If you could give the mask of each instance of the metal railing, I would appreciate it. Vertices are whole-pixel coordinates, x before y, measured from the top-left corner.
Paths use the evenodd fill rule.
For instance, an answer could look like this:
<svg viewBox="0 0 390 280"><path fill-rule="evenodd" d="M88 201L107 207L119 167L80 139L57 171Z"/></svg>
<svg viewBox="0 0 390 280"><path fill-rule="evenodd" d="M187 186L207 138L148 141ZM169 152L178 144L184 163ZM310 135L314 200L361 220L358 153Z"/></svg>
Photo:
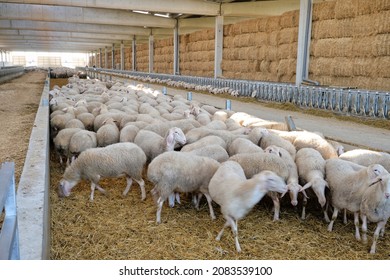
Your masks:
<svg viewBox="0 0 390 280"><path fill-rule="evenodd" d="M14 168L14 162L6 162L2 164L0 171L0 206L1 212L3 216L3 221L1 226L0 235L0 260L11 260L20 259L19 246L19 238L17 218L16 199L15 187Z"/></svg>
<svg viewBox="0 0 390 280"><path fill-rule="evenodd" d="M278 102L283 103L291 103L301 107L322 109L340 113L361 116L366 116L389 119L390 117L390 93L383 91L376 91L348 88L317 86L296 86L295 84L229 79L175 75L139 72L96 68L98 69L88 69L82 68L89 76L100 79L107 78L112 79L112 75L115 75L127 78L140 80L146 83L152 83L171 84L172 81L186 83L186 88L194 90L196 86L210 86L213 88L228 88L234 91L239 96L252 97L261 100Z"/></svg>

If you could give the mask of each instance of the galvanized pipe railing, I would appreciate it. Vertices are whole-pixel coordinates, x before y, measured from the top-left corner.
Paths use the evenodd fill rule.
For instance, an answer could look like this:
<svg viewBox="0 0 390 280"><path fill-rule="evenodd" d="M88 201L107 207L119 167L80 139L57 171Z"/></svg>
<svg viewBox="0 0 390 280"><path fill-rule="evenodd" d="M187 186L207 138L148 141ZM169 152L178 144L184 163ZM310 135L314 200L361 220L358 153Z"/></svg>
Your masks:
<svg viewBox="0 0 390 280"><path fill-rule="evenodd" d="M196 86L208 86L221 89L225 88L235 92L239 96L250 96L262 100L272 101L284 103L292 103L298 106L318 109L322 109L339 113L360 116L366 116L389 119L390 101L390 93L388 92L334 87L312 86L298 86L288 83L283 83L214 78L150 73L118 70L106 69L91 69L79 68L88 72L89 76L102 79L103 77L112 79L112 75L122 76L128 78L140 80L146 83L158 83L171 85L174 82L181 82L180 86L184 86L189 89L194 90Z"/></svg>

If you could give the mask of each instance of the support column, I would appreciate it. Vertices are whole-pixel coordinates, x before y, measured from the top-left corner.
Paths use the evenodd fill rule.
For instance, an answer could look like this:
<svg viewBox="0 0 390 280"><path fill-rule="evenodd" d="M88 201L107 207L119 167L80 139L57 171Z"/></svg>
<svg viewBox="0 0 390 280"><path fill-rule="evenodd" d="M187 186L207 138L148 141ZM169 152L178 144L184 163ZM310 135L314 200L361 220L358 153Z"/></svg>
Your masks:
<svg viewBox="0 0 390 280"><path fill-rule="evenodd" d="M3 50L1 50L1 67L4 67L5 65L5 64L3 56Z"/></svg>
<svg viewBox="0 0 390 280"><path fill-rule="evenodd" d="M124 55L124 44L122 40L121 43L120 48L121 64L121 70L124 70L125 66Z"/></svg>
<svg viewBox="0 0 390 280"><path fill-rule="evenodd" d="M99 68L102 68L102 48L99 48Z"/></svg>
<svg viewBox="0 0 390 280"><path fill-rule="evenodd" d="M132 71L136 71L136 37L134 34L132 42Z"/></svg>
<svg viewBox="0 0 390 280"><path fill-rule="evenodd" d="M221 66L222 62L223 42L223 16L218 16L216 17L215 30L215 55L214 74L214 78L218 78L222 76L222 68Z"/></svg>
<svg viewBox="0 0 390 280"><path fill-rule="evenodd" d="M178 20L176 20L176 24L174 30L173 42L174 52L174 58L173 69L173 73L174 75L178 75L180 74L179 65L179 37Z"/></svg>
<svg viewBox="0 0 390 280"><path fill-rule="evenodd" d="M311 35L312 15L312 0L300 0L299 30L298 35L298 49L297 54L296 77L296 85L300 86L303 80L308 78L309 62L309 58L310 54L309 51Z"/></svg>
<svg viewBox="0 0 390 280"><path fill-rule="evenodd" d="M113 42L112 47L112 69L115 69L115 45Z"/></svg>
<svg viewBox="0 0 390 280"><path fill-rule="evenodd" d="M105 47L105 68L108 69L108 47Z"/></svg>
<svg viewBox="0 0 390 280"><path fill-rule="evenodd" d="M151 35L149 37L149 73L151 73L153 72L154 60L154 37L155 36Z"/></svg>

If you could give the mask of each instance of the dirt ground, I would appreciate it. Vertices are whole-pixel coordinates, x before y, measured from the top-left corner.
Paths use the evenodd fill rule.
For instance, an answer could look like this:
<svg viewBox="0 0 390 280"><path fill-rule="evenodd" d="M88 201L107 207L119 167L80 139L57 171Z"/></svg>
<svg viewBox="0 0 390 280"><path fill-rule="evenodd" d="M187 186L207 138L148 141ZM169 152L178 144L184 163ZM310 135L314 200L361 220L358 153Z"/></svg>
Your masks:
<svg viewBox="0 0 390 280"><path fill-rule="evenodd" d="M42 93L47 73L43 71L33 71L25 74L15 79L9 81L0 85L0 162L15 161L15 182L18 183L22 171L28 147L30 136Z"/></svg>

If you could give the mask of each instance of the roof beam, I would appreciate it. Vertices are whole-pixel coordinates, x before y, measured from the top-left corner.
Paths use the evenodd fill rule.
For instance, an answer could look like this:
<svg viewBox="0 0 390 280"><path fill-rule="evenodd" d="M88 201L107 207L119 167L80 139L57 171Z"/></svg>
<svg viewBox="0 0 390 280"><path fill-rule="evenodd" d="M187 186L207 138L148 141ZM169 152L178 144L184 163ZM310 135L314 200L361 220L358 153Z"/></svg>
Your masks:
<svg viewBox="0 0 390 280"><path fill-rule="evenodd" d="M24 4L37 4L44 5L67 6L78 7L99 8L125 10L138 10L165 13L207 15L214 16L219 15L220 5L217 3L195 0L166 0L162 1L148 0L109 0L111 1L103 0L81 0L77 1L73 0L8 0L5 2Z"/></svg>
<svg viewBox="0 0 390 280"><path fill-rule="evenodd" d="M51 31L74 32L78 32L106 34L112 34L135 35L141 35L148 36L151 32L150 28L123 26L110 25L78 23L70 23L58 22L46 21L24 20L0 20L0 29L13 29L32 30Z"/></svg>
<svg viewBox="0 0 390 280"><path fill-rule="evenodd" d="M291 10L295 10L299 9L300 5L300 0L276 0L274 1L254 1L231 3L225 3L221 5L221 15L226 16L249 17L268 16L272 16L279 15L283 13Z"/></svg>
<svg viewBox="0 0 390 280"><path fill-rule="evenodd" d="M102 24L123 25L147 27L174 28L176 20L173 19L140 14L122 10L76 7L53 6L41 5L4 3L0 3L0 19L8 19L31 20L46 21L80 23Z"/></svg>

